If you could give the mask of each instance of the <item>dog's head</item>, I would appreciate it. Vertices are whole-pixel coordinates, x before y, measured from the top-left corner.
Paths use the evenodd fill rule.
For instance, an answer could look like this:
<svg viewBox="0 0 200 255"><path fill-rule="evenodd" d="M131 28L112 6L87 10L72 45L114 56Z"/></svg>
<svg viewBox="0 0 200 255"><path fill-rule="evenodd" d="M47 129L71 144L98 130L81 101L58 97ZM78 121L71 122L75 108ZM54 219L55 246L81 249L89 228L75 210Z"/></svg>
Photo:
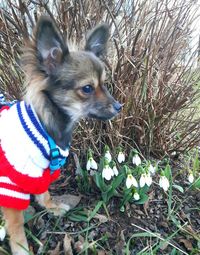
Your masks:
<svg viewBox="0 0 200 255"><path fill-rule="evenodd" d="M108 37L109 39L109 30L107 25L103 24L96 27L88 34L83 50L74 51L70 51L60 32L54 23L47 17L41 17L36 28L34 37L34 46L32 50L36 58L36 62L34 68L41 78L41 75L46 82L44 87L40 86L40 92L42 92L54 106L58 108L63 114L67 114L72 120L76 121L83 117L90 117L103 120L107 120L112 118L121 110L121 106L110 94L104 86L105 74L104 65L100 59L102 55L106 52Z"/></svg>

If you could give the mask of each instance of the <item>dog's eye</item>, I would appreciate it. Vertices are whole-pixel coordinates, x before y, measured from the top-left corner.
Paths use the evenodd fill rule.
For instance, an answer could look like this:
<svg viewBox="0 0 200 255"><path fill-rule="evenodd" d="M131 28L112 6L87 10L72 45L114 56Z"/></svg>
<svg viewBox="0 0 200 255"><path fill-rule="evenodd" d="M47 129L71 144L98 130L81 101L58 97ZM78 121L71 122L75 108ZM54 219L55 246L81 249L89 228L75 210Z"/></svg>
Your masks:
<svg viewBox="0 0 200 255"><path fill-rule="evenodd" d="M89 94L93 92L94 88L90 85L85 85L87 86L82 87L82 91L87 94Z"/></svg>

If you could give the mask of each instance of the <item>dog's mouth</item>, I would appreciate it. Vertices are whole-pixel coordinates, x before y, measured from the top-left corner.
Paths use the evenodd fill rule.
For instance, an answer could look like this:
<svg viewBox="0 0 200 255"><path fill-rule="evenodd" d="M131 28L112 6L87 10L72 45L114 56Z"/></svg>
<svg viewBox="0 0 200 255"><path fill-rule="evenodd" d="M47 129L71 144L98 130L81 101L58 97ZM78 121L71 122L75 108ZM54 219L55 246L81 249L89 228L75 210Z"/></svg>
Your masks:
<svg viewBox="0 0 200 255"><path fill-rule="evenodd" d="M114 101L112 105L111 104L109 108L103 108L94 110L94 109L88 113L88 117L104 121L110 120L117 116L118 114L121 110L122 106L119 102L115 101Z"/></svg>

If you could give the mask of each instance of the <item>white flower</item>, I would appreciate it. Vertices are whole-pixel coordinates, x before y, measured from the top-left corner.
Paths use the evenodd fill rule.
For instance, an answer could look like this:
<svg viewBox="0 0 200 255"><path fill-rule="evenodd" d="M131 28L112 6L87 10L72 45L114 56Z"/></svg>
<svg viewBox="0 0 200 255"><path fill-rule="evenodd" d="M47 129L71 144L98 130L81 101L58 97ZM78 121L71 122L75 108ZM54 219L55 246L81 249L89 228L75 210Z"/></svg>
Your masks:
<svg viewBox="0 0 200 255"><path fill-rule="evenodd" d="M148 170L151 174L155 174L156 169L157 168L151 165L153 164L150 164L148 168Z"/></svg>
<svg viewBox="0 0 200 255"><path fill-rule="evenodd" d="M133 196L133 197L136 201L140 199L140 196L136 191Z"/></svg>
<svg viewBox="0 0 200 255"><path fill-rule="evenodd" d="M164 191L167 191L169 187L170 186L169 181L166 176L161 176L159 181L159 185L162 189L163 188Z"/></svg>
<svg viewBox="0 0 200 255"><path fill-rule="evenodd" d="M131 186L138 187L138 185L137 181L133 176L132 174L128 174L127 176L126 183L126 187L129 189Z"/></svg>
<svg viewBox="0 0 200 255"><path fill-rule="evenodd" d="M147 175L146 173L146 182L147 186L150 186L152 183L152 178L149 172Z"/></svg>
<svg viewBox="0 0 200 255"><path fill-rule="evenodd" d="M144 174L142 174L139 181L140 185L140 187L144 187L146 182L146 175Z"/></svg>
<svg viewBox="0 0 200 255"><path fill-rule="evenodd" d="M91 167L91 163L89 158L86 165L86 169L89 171Z"/></svg>
<svg viewBox="0 0 200 255"><path fill-rule="evenodd" d="M102 177L109 181L110 179L111 181L111 179L114 175L114 173L112 167L111 169L109 165L105 165L102 172Z"/></svg>
<svg viewBox="0 0 200 255"><path fill-rule="evenodd" d="M90 157L87 162L86 167L87 170L89 171L91 168L97 170L98 168L96 161L91 157Z"/></svg>
<svg viewBox="0 0 200 255"><path fill-rule="evenodd" d="M114 165L112 169L115 176L118 176L119 173L117 167L115 166Z"/></svg>
<svg viewBox="0 0 200 255"><path fill-rule="evenodd" d="M106 151L105 155L104 156L107 160L109 162L109 164L112 159L112 157L109 151Z"/></svg>
<svg viewBox="0 0 200 255"><path fill-rule="evenodd" d="M191 172L188 176L188 181L191 183L195 182L194 181L194 176Z"/></svg>
<svg viewBox="0 0 200 255"><path fill-rule="evenodd" d="M1 226L0 227L0 240L3 241L6 235L6 232L5 227Z"/></svg>
<svg viewBox="0 0 200 255"><path fill-rule="evenodd" d="M152 176L151 178L150 173L143 173L140 178L139 184L140 182L140 187L144 187L146 183L147 186L150 186L152 183Z"/></svg>
<svg viewBox="0 0 200 255"><path fill-rule="evenodd" d="M125 161L125 157L124 153L120 151L117 158L118 162L121 163Z"/></svg>
<svg viewBox="0 0 200 255"><path fill-rule="evenodd" d="M92 169L97 170L98 168L96 161L92 158L91 163L91 167Z"/></svg>
<svg viewBox="0 0 200 255"><path fill-rule="evenodd" d="M141 160L138 154L137 154L135 155L134 155L132 159L132 163L136 165L137 166L141 164Z"/></svg>

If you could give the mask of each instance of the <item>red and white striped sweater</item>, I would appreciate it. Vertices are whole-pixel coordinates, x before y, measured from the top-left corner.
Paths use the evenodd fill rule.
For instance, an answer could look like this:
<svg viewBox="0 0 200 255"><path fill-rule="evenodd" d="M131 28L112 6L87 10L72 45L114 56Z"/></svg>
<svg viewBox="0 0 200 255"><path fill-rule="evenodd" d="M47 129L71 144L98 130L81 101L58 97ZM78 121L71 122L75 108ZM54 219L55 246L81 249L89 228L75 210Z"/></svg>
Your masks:
<svg viewBox="0 0 200 255"><path fill-rule="evenodd" d="M41 194L45 192L53 181L58 178L61 169L55 170L52 174L49 168L50 159L50 148L43 129L35 113L31 107L26 105L26 103L22 101L17 103L10 108L8 107L3 107L0 111L0 156L0 206L22 210L27 208L30 202L30 194ZM65 151L58 148L62 157L67 157L69 152L68 147Z"/></svg>

